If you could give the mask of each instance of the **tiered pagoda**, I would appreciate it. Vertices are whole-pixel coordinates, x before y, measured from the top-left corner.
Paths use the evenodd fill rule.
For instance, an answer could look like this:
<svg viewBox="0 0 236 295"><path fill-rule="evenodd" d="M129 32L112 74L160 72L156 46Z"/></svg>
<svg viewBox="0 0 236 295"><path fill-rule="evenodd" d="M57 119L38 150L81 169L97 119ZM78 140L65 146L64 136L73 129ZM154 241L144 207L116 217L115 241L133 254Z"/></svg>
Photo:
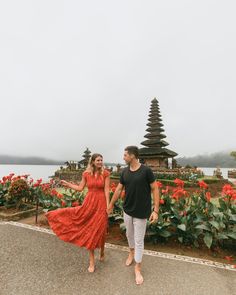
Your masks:
<svg viewBox="0 0 236 295"><path fill-rule="evenodd" d="M87 147L85 151L84 152L84 153L82 157L84 158L79 162L80 165L81 163L83 167L87 167L87 166L89 162L89 160L91 156L91 152Z"/></svg>
<svg viewBox="0 0 236 295"><path fill-rule="evenodd" d="M172 160L172 167L170 168L175 168L176 162L174 158L178 154L166 148L169 144L164 140L166 136L164 132L161 115L160 113L159 104L156 98L154 98L151 103L151 106L146 130L148 133L144 137L147 139L141 143L145 147L139 148L140 157L140 161L144 164L150 167L153 171L157 171L161 168L168 168L168 159L171 158Z"/></svg>

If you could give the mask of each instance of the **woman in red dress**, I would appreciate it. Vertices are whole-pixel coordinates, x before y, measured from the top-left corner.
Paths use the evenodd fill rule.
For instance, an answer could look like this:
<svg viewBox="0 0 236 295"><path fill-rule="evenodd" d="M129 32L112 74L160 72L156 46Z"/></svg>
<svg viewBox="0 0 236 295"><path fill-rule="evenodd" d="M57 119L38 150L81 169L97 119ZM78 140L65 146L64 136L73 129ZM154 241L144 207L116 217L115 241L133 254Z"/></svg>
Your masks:
<svg viewBox="0 0 236 295"><path fill-rule="evenodd" d="M108 216L106 210L108 206L109 202L110 173L104 169L102 155L98 154L94 154L91 158L88 167L83 173L81 182L77 185L71 183L63 180L61 182L62 185L80 192L87 186L88 190L82 205L75 207L62 208L47 212L46 215L51 228L59 238L66 242L72 243L78 246L88 248L90 255L90 262L88 270L90 272L94 272L95 268L95 262L94 251L96 248L100 248L100 261L104 261L104 255L105 239L108 223Z"/></svg>

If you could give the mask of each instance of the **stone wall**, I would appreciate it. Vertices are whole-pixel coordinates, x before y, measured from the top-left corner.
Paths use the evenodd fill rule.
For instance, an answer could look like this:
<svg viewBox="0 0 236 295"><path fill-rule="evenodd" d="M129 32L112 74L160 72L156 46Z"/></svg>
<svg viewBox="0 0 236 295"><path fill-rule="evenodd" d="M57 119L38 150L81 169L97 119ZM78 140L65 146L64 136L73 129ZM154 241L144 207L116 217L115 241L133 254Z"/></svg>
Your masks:
<svg viewBox="0 0 236 295"><path fill-rule="evenodd" d="M81 181L83 170L84 172L84 169L80 169L78 170L72 171L60 170L56 171L55 174L54 179L64 180L68 181L77 182Z"/></svg>
<svg viewBox="0 0 236 295"><path fill-rule="evenodd" d="M165 159L160 158L156 159L158 158L154 159L145 159L144 164L150 167L153 171L157 171L159 167L168 168L166 167L166 163Z"/></svg>

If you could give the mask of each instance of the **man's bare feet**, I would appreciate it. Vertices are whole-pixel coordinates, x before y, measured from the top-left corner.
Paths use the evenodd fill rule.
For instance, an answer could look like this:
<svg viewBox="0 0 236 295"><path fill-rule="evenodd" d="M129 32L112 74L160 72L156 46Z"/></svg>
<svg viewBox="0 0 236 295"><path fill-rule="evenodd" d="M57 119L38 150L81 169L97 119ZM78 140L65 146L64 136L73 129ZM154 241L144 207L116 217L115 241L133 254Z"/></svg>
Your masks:
<svg viewBox="0 0 236 295"><path fill-rule="evenodd" d="M137 285L139 285L143 284L144 280L142 275L140 271L139 270L135 270L135 280Z"/></svg>
<svg viewBox="0 0 236 295"><path fill-rule="evenodd" d="M126 266L128 266L132 265L134 258L134 251L130 251L128 257L126 261Z"/></svg>
<svg viewBox="0 0 236 295"><path fill-rule="evenodd" d="M88 269L88 270L90 273L94 273L95 269L95 265L90 265Z"/></svg>

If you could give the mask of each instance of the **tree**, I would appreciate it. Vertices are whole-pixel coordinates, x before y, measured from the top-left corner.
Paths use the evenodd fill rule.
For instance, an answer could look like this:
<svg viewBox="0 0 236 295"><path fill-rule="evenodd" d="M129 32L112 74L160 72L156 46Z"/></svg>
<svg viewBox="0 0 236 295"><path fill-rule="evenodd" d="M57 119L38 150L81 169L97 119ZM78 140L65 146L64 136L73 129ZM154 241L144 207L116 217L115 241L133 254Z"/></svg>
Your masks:
<svg viewBox="0 0 236 295"><path fill-rule="evenodd" d="M236 151L232 151L230 154L230 156L234 157L236 161Z"/></svg>

